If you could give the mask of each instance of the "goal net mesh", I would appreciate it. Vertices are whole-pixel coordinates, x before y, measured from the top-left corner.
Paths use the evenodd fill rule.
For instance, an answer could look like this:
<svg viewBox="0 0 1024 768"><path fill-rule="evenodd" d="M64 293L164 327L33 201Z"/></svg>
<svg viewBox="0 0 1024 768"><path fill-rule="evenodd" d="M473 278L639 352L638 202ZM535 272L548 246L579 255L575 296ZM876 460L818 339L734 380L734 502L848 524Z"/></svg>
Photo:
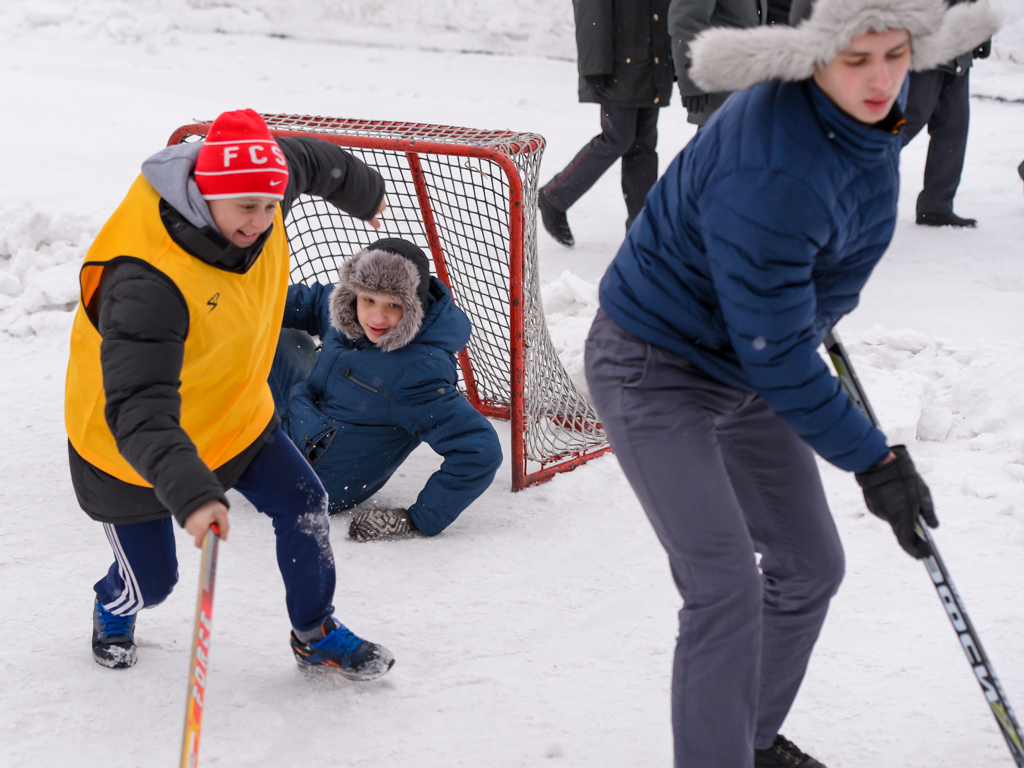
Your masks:
<svg viewBox="0 0 1024 768"><path fill-rule="evenodd" d="M341 263L380 237L399 237L412 241L432 256L432 271L449 285L456 304L469 316L474 329L466 351L460 357L460 385L472 403L486 415L513 419L513 430L522 429L521 456L513 456L525 481L512 482L515 490L551 476L529 479L537 470L569 461L573 466L608 448L595 411L562 366L547 330L541 299L536 236L536 204L539 169L545 142L540 135L379 121L363 121L288 115L263 115L270 129L277 135L305 135L333 141L376 169L385 179L387 211L379 217L380 230L344 214L318 198L302 195L292 208L286 225L291 253L292 283L335 283ZM515 337L516 296L521 296L522 339ZM521 378L512 375L516 359L522 361ZM522 402L520 426L515 418L517 398ZM521 292L512 284L521 278Z"/></svg>

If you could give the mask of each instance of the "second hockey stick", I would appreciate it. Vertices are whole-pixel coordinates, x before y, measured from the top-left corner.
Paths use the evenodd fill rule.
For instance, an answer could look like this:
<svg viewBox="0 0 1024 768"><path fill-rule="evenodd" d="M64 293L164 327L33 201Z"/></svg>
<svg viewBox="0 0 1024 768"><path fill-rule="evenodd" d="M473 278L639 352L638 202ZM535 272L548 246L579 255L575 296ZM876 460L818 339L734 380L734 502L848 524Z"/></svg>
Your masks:
<svg viewBox="0 0 1024 768"><path fill-rule="evenodd" d="M1017 766L1024 768L1024 739L1017 721L958 592L953 583L925 522L919 514L914 531L928 543L931 553L923 561L988 703ZM838 335L833 329L824 342L839 379L852 401L877 427L879 422L871 407Z"/></svg>
<svg viewBox="0 0 1024 768"><path fill-rule="evenodd" d="M212 624L212 613L217 561L219 530L216 525L212 525L205 535L203 543L195 622L189 672L185 720L180 767L185 768L197 768L201 730L205 705L205 695Z"/></svg>

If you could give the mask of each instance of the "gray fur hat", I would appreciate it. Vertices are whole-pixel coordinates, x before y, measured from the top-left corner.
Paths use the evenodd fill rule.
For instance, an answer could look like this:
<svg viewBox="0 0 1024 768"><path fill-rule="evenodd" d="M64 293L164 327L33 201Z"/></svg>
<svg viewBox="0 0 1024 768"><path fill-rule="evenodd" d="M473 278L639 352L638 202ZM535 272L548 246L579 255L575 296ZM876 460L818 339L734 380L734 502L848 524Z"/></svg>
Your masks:
<svg viewBox="0 0 1024 768"><path fill-rule="evenodd" d="M973 49L992 36L999 26L999 20L985 0L948 6L945 0L814 0L809 17L797 27L775 26L748 29L710 28L698 35L690 45L691 67L689 73L693 81L707 92L737 91L771 80L794 81L810 78L816 66L826 65L856 37L867 32L883 32L894 29L905 29L910 33L912 52L910 70L922 71L931 69Z"/></svg>
<svg viewBox="0 0 1024 768"><path fill-rule="evenodd" d="M337 283L329 298L331 325L353 340L366 335L358 320L355 302L359 293L385 294L397 298L403 309L403 315L397 326L379 339L375 345L384 352L394 351L408 345L418 334L429 303L430 272L427 258L421 249L409 241L398 239L382 239L372 244L343 263L339 270Z"/></svg>

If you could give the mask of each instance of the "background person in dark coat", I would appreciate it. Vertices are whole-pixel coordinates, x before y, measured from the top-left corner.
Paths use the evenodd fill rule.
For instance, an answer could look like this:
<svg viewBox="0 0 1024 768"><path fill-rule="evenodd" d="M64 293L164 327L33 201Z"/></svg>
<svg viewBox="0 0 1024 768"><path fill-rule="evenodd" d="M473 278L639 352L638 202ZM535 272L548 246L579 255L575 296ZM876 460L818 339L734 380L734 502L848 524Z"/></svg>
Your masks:
<svg viewBox="0 0 1024 768"><path fill-rule="evenodd" d="M991 39L932 70L912 73L905 117L907 121L902 133L905 146L927 125L930 138L924 174L924 184L916 203L916 223L920 225L939 226L974 227L977 223L976 219L960 217L953 212L953 200L961 178L969 129L969 72L974 58L987 58L991 52ZM947 0L953 6L962 0Z"/></svg>
<svg viewBox="0 0 1024 768"><path fill-rule="evenodd" d="M354 515L349 534L359 541L416 534L436 535L452 523L490 484L503 458L494 428L458 391L455 355L467 345L472 325L441 281L429 275L427 258L415 244L399 239L383 239L348 260L339 271L338 285L290 286L284 316L284 330L271 374L271 386L287 434L311 464L328 492L331 513L349 509L375 494L422 441L445 459L441 467L432 474L410 508L367 508ZM382 313L374 320L365 302L373 298ZM324 344L317 353L309 335L318 336Z"/></svg>
<svg viewBox="0 0 1024 768"><path fill-rule="evenodd" d="M947 10L943 0L816 0L812 16L798 28L709 29L691 44L694 79L709 91L737 91L666 169L600 284L600 308L586 343L585 364L591 395L621 467L666 551L672 575L682 598L671 693L676 765L680 768L824 768L779 733L797 693L830 603L844 575L844 553L821 483L814 453L857 476L869 510L890 523L900 545L915 558L928 554L927 544L912 531L918 514L937 526L927 489L903 446L895 446L856 408L817 351L835 322L857 305L860 291L891 240L896 224L901 111L898 103L909 67L926 70L949 58L954 44L970 48L992 33L995 22L983 2Z"/></svg>
<svg viewBox="0 0 1024 768"><path fill-rule="evenodd" d="M584 146L568 165L540 189L538 205L544 227L554 239L566 246L573 246L574 239L565 213L617 159L622 158L622 190L627 209L626 230L630 227L644 204L645 196L658 177L657 138L658 109L669 105L673 75L667 23L668 0L574 0L579 78L579 101L601 104L601 133Z"/></svg>
<svg viewBox="0 0 1024 768"><path fill-rule="evenodd" d="M689 45L699 33L711 27L752 28L766 22L768 12L765 0L672 0L669 11L669 30L676 76L683 106L688 112L688 122L702 127L709 118L725 101L730 92L707 93L692 81L689 73L691 62L689 52Z"/></svg>

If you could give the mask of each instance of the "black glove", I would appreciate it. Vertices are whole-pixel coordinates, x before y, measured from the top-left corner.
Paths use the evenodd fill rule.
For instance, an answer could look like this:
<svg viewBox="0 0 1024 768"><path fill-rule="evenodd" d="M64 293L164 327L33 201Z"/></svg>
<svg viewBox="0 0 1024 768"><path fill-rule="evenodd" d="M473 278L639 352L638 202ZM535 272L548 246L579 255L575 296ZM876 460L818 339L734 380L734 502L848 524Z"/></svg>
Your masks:
<svg viewBox="0 0 1024 768"><path fill-rule="evenodd" d="M612 76L607 74L601 74L599 75L587 75L583 78L588 85L592 88L597 96L602 97L607 87L611 84Z"/></svg>
<svg viewBox="0 0 1024 768"><path fill-rule="evenodd" d="M914 528L918 515L922 515L930 528L937 528L938 524L929 490L917 472L911 459L904 446L899 445L890 447L896 458L888 463L873 466L854 475L862 488L868 509L877 516L890 523L901 546L911 556L920 559L930 555L931 551L926 541L915 533Z"/></svg>
<svg viewBox="0 0 1024 768"><path fill-rule="evenodd" d="M682 96L682 103L684 107L689 113L699 113L704 111L708 103L708 94L700 94L692 96Z"/></svg>
<svg viewBox="0 0 1024 768"><path fill-rule="evenodd" d="M973 58L978 59L984 59L989 57L991 53L992 41L989 39L977 47L973 51Z"/></svg>

